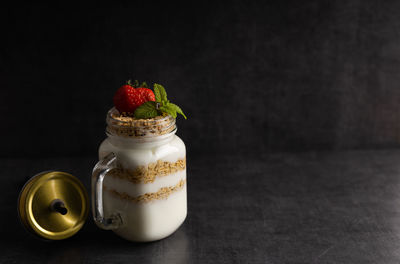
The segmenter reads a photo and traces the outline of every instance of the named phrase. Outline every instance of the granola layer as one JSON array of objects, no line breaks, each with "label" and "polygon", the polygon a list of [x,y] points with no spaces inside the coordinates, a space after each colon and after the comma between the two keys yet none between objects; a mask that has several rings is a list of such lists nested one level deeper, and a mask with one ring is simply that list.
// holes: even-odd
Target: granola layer
[{"label": "granola layer", "polygon": [[160,188],[157,192],[150,193],[146,193],[142,195],[136,196],[138,197],[133,197],[128,194],[124,192],[121,193],[114,189],[110,189],[105,186],[104,187],[105,190],[109,192],[113,195],[121,199],[129,201],[135,203],[144,203],[156,200],[166,199],[173,193],[178,191],[182,189],[186,182],[186,179],[182,179],[174,186],[164,187]]},{"label": "granola layer", "polygon": [[136,184],[141,183],[150,183],[154,182],[155,178],[164,176],[178,172],[184,170],[186,167],[186,157],[182,158],[184,159],[180,159],[175,162],[171,162],[159,160],[153,163],[150,163],[146,166],[138,166],[133,170],[125,169],[121,167],[118,167],[111,170],[108,175],[117,178],[124,179]]}]

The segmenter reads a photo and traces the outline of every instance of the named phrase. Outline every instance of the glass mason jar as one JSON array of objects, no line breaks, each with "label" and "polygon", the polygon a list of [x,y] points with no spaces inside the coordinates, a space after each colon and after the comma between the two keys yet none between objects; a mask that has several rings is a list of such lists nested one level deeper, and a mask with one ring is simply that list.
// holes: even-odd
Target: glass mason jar
[{"label": "glass mason jar", "polygon": [[116,234],[128,240],[144,242],[158,240],[166,237],[173,233],[185,220],[187,213],[186,176],[186,149],[183,141],[175,134],[177,130],[175,120],[172,116],[161,116],[151,119],[135,120],[131,118],[121,117],[116,109],[112,108],[107,115],[107,124],[106,133],[108,137],[101,143],[99,150],[99,161],[94,168],[92,176],[92,207],[94,220],[99,227],[103,229],[113,230]]}]

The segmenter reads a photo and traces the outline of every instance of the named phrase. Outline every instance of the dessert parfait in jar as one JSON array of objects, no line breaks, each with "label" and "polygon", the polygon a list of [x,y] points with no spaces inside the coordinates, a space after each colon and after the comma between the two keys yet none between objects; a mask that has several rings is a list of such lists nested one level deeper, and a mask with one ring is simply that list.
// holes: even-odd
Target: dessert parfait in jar
[{"label": "dessert parfait in jar", "polygon": [[106,131],[107,137],[101,144],[99,150],[99,161],[94,168],[92,178],[92,206],[94,219],[97,225],[103,229],[113,230],[116,234],[128,240],[142,242],[159,240],[168,236],[178,229],[185,219],[187,214],[186,180],[186,155],[185,144],[176,134],[177,129],[176,122],[177,113],[185,116],[178,106],[169,102],[164,87],[158,84],[154,84],[154,93],[144,82],[140,85],[129,82],[117,90],[114,99],[114,107],[108,111],[106,119],[107,125]]}]

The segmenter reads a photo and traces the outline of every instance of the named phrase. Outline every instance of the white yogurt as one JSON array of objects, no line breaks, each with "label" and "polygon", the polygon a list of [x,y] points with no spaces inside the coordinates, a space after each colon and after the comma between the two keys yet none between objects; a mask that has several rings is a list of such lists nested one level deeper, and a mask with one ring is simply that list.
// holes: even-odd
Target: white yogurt
[{"label": "white yogurt", "polygon": [[138,166],[145,165],[156,162],[159,160],[174,162],[185,157],[186,153],[185,146],[182,140],[176,135],[169,135],[159,141],[139,143],[127,138],[109,137],[103,141],[99,148],[99,158],[101,159],[105,157],[108,153],[113,152],[117,157],[118,162],[126,169],[133,169]]},{"label": "white yogurt", "polygon": [[145,242],[158,240],[167,237],[177,230],[184,221],[187,215],[186,192],[186,184],[180,191],[173,193],[165,200],[158,200],[145,203],[134,203],[124,201],[107,192],[104,193],[104,200],[105,212],[118,212],[122,216],[123,226],[113,231],[120,236],[128,240],[140,242]]}]

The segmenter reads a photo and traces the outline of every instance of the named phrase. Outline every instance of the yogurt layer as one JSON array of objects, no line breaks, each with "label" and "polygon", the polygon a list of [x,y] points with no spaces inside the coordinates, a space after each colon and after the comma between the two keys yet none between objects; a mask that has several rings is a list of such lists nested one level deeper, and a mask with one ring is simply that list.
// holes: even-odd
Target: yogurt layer
[{"label": "yogurt layer", "polygon": [[162,142],[136,143],[132,142],[128,139],[113,140],[113,145],[109,138],[105,139],[100,146],[99,151],[99,158],[101,159],[111,152],[113,152],[116,156],[118,162],[122,168],[134,170],[137,166],[144,166],[150,163],[154,163],[160,160],[171,162],[175,162],[180,159],[182,159],[186,156],[185,146],[182,140],[177,135],[171,135],[172,139],[166,138],[167,142],[163,145]]},{"label": "yogurt layer", "polygon": [[114,232],[124,238],[132,241],[145,242],[158,240],[168,236],[178,229],[185,219],[187,214],[187,210],[186,183],[182,189],[169,195],[167,199],[156,200],[145,203],[133,203],[120,198],[107,191],[103,194],[104,202],[104,207],[106,214],[118,213],[122,216],[123,225],[114,231]]}]

